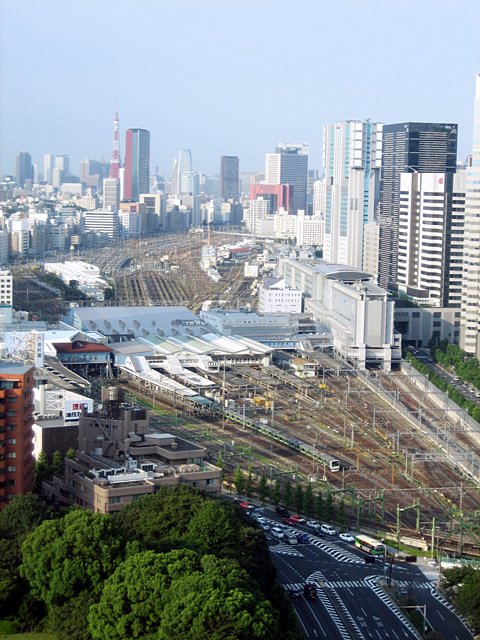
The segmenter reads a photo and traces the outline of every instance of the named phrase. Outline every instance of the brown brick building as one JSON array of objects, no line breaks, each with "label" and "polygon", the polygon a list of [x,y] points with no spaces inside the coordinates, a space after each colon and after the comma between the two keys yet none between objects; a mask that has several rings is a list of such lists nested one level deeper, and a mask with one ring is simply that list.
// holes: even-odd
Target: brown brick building
[{"label": "brown brick building", "polygon": [[17,494],[33,490],[34,463],[33,452],[33,414],[34,410],[33,393],[34,382],[33,375],[34,370],[33,366],[10,363],[0,363],[0,510]]}]

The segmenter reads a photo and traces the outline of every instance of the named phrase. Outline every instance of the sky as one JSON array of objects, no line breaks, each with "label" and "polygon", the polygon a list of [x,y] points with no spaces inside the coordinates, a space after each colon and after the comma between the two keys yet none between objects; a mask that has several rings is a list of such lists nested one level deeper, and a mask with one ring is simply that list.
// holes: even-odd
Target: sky
[{"label": "sky", "polygon": [[115,105],[118,98],[121,156],[125,151],[125,129],[140,127],[151,131],[151,174],[156,167],[170,179],[172,161],[181,148],[191,148],[194,170],[218,174],[220,155],[239,155],[241,170],[265,170],[265,153],[272,152],[280,141],[309,143],[310,151],[309,167],[321,170],[323,126],[342,120],[370,118],[378,122],[422,121],[459,123],[458,158],[463,159],[471,151],[475,74],[480,73],[480,0],[188,0],[0,0],[0,176],[15,173],[15,153],[26,149],[43,172],[43,154],[69,154],[71,171],[78,175],[80,160],[111,158]]}]

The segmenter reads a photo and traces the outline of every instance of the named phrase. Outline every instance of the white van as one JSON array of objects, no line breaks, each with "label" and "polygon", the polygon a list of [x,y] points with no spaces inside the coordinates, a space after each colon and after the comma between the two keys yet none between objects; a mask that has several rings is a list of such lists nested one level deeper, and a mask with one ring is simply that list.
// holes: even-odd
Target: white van
[{"label": "white van", "polygon": [[328,524],[322,524],[321,527],[321,532],[327,535],[331,535],[332,536],[336,535],[336,531],[334,527]]},{"label": "white van", "polygon": [[298,541],[296,535],[290,532],[285,532],[284,536],[285,540],[288,544],[293,545],[298,544]]},{"label": "white van", "polygon": [[271,532],[272,535],[278,539],[283,539],[284,537],[284,532],[278,527],[272,527]]}]

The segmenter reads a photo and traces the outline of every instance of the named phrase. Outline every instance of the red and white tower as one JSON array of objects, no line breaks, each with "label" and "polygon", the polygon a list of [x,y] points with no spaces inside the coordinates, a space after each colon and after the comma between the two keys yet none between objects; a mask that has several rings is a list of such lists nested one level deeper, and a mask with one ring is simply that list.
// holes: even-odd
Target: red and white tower
[{"label": "red and white tower", "polygon": [[110,178],[119,178],[120,159],[119,142],[119,130],[118,107],[118,99],[117,104],[115,119],[114,124],[114,136],[113,149],[111,159]]}]

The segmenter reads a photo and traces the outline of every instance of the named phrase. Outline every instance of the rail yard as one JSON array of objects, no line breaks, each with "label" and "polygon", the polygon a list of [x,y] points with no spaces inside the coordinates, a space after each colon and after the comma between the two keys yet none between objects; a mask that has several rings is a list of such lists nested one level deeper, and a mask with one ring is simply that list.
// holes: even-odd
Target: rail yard
[{"label": "rail yard", "polygon": [[[240,463],[245,469],[250,465],[257,478],[264,473],[272,479],[279,477],[315,482],[314,486],[323,492],[328,490],[345,496],[345,502],[351,506],[351,519],[363,519],[371,527],[381,527],[394,532],[398,513],[404,511],[401,516],[402,531],[418,536],[417,516],[425,539],[429,539],[433,519],[440,521],[435,531],[439,538],[466,513],[473,514],[480,509],[480,491],[478,485],[477,433],[467,430],[461,419],[453,420],[403,373],[387,374],[377,371],[364,375],[324,354],[317,354],[318,377],[308,380],[300,379],[276,367],[266,368],[239,367],[211,376],[230,407],[213,418],[189,417],[180,404],[155,419],[157,425],[179,428],[187,436],[202,439],[215,459],[221,454],[230,472]],[[304,454],[285,443],[286,437],[304,443],[318,455]],[[339,460],[340,470],[332,469],[329,460]],[[172,401],[157,396],[155,400],[173,406]]]}]

